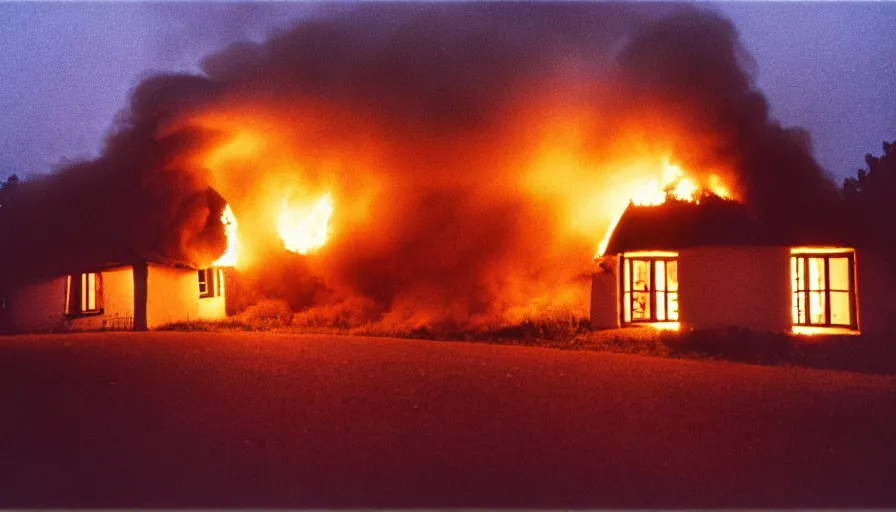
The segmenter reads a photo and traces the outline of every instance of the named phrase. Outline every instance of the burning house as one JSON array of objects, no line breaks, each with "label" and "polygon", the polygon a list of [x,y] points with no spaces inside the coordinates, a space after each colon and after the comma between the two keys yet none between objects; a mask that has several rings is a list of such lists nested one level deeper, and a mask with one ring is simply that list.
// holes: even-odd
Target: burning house
[{"label": "burning house", "polygon": [[[236,261],[236,220],[230,208],[214,190],[209,189],[194,198],[203,201],[209,214],[198,231],[203,236],[191,241],[178,240],[179,250],[169,244],[180,231],[163,232],[163,239],[141,244],[127,234],[138,225],[125,209],[119,212],[123,218],[116,218],[111,210],[97,212],[94,208],[106,208],[110,205],[96,206],[89,195],[63,201],[67,175],[63,174],[24,184],[10,198],[0,216],[4,243],[0,255],[4,271],[0,280],[0,332],[49,332],[95,330],[145,330],[176,322],[220,319],[226,317],[225,281]],[[55,200],[74,207],[89,219],[96,220],[93,227],[61,215],[41,215],[45,213],[59,214]]]},{"label": "burning house", "polygon": [[113,263],[81,269],[68,274],[29,281],[7,289],[4,295],[5,306],[0,319],[3,330],[17,332],[49,332],[95,330],[145,330],[176,322],[221,319],[225,317],[225,271],[220,266],[200,269],[146,261],[134,263]]},{"label": "burning house", "polygon": [[629,205],[608,237],[592,280],[591,325],[596,329],[641,325],[665,329],[709,330],[733,327],[801,334],[847,334],[872,333],[886,330],[892,313],[886,258],[881,250],[862,244],[843,223],[826,221],[815,226],[791,225],[780,218],[775,226],[758,219],[742,203],[709,195],[699,203],[673,199],[657,205]]},{"label": "burning house", "polygon": [[[21,188],[14,214],[0,210],[0,259],[7,288],[41,282],[53,320],[67,321],[67,314],[96,312],[101,282],[103,315],[132,312],[135,325],[202,317],[212,297],[198,297],[216,289],[217,270],[203,275],[231,244],[252,299],[285,301],[292,311],[338,325],[377,322],[396,330],[440,326],[457,329],[513,325],[552,315],[587,317],[595,236],[610,224],[599,251],[615,270],[594,277],[592,316],[596,328],[640,321],[702,325],[739,324],[741,317],[703,310],[713,321],[693,320],[698,300],[717,301],[695,295],[690,279],[710,275],[710,264],[759,265],[736,251],[727,259],[706,257],[705,247],[769,248],[773,242],[725,237],[747,225],[730,206],[731,227],[698,235],[671,237],[638,220],[642,211],[627,204],[659,205],[669,197],[710,207],[703,194],[737,200],[760,219],[800,219],[839,194],[814,160],[806,132],[779,125],[753,79],[755,66],[728,19],[697,6],[573,3],[516,5],[488,2],[468,4],[373,4],[321,10],[262,41],[242,41],[207,55],[195,72],[150,75],[139,83],[117,119],[99,159],[66,167],[50,179]],[[826,282],[793,292],[813,321],[824,299],[825,323],[870,329],[872,316],[857,297],[867,273],[859,267],[856,284],[841,289],[829,270],[843,268],[840,257],[793,255],[795,264],[810,279],[826,267]],[[154,298],[170,289],[184,298],[176,313],[156,313]],[[239,237],[224,217],[225,200],[207,194],[213,188],[226,198],[240,222]],[[821,243],[821,238],[803,243],[781,238],[784,252]],[[845,259],[861,267],[866,258],[857,252]],[[785,325],[787,315],[777,309],[774,326]],[[706,270],[693,271],[696,260],[706,261]],[[113,296],[129,297],[113,310]]]}]

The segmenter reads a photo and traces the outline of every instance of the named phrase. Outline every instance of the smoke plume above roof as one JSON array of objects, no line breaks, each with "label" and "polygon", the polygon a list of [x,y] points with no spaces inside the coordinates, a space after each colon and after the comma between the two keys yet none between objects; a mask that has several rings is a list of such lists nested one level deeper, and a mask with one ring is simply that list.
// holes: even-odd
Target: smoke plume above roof
[{"label": "smoke plume above roof", "polygon": [[[784,215],[837,196],[813,158],[805,132],[783,128],[768,115],[768,104],[752,80],[755,64],[741,45],[732,23],[713,12],[681,4],[502,3],[418,4],[389,3],[323,8],[319,16],[258,43],[238,42],[204,59],[201,74],[156,75],[143,81],[116,122],[103,155],[27,185],[35,192],[18,200],[21,216],[3,228],[30,256],[77,246],[85,259],[134,251],[200,267],[223,252],[219,191],[239,218],[247,272],[263,276],[298,309],[362,301],[390,320],[424,325],[438,321],[509,321],[552,308],[585,310],[590,259],[608,221],[606,208],[616,184],[669,156],[695,174],[712,171],[725,177],[758,216]],[[325,192],[333,195],[332,237],[324,247],[300,265],[282,263],[272,219],[284,201],[309,201]],[[59,234],[55,242],[24,241],[26,232],[38,229]],[[43,263],[31,257],[15,259],[18,272]]]}]

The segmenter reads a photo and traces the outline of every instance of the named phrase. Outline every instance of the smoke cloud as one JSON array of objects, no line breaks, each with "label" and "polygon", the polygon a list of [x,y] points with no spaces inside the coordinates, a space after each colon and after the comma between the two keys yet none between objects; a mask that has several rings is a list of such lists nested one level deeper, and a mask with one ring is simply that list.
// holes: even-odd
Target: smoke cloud
[{"label": "smoke cloud", "polygon": [[[268,294],[289,300],[294,310],[331,310],[345,304],[361,304],[373,319],[409,325],[504,323],[555,310],[586,312],[591,258],[614,209],[628,200],[619,186],[652,173],[668,157],[696,176],[721,175],[759,217],[783,216],[835,198],[838,192],[815,162],[804,132],[784,128],[768,116],[768,105],[751,76],[756,65],[739,42],[734,25],[713,12],[677,4],[387,4],[321,9],[321,15],[259,43],[239,42],[205,58],[200,75],[155,75],[139,85],[117,123],[103,156],[29,184],[36,199],[22,197],[24,216],[4,228],[25,254],[78,246],[88,260],[95,251],[155,253],[168,260],[204,265],[223,252],[219,192],[231,205],[241,225],[240,271]],[[334,198],[329,241],[308,257],[284,254],[273,223],[282,204],[311,203],[326,192]],[[65,235],[44,244],[20,237],[37,228]]]}]

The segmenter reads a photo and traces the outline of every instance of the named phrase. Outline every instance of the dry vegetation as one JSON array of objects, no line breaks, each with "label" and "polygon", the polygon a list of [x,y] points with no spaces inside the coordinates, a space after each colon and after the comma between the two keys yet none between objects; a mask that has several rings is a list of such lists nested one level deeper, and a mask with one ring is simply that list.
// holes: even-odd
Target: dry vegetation
[{"label": "dry vegetation", "polygon": [[412,326],[371,320],[377,312],[357,304],[310,312],[293,313],[284,301],[266,300],[250,307],[241,313],[225,320],[185,322],[167,325],[163,330],[220,332],[233,331],[259,331],[292,334],[330,334],[486,342],[506,344],[540,346],[563,349],[604,351],[662,357],[721,360],[758,364],[814,367],[874,373],[896,374],[896,350],[890,342],[890,336],[820,336],[804,337],[785,334],[734,329],[700,332],[661,331],[650,328],[627,328],[592,332],[586,318],[563,312],[546,313],[512,325],[461,326],[448,322],[434,325]]}]

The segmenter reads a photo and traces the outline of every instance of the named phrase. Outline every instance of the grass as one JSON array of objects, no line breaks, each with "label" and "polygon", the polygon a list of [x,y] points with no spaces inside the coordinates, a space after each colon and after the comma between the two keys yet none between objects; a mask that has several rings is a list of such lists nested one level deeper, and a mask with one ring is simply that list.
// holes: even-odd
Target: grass
[{"label": "grass", "polygon": [[890,336],[796,336],[785,333],[764,332],[733,328],[709,331],[664,331],[645,327],[592,331],[586,318],[567,313],[554,313],[526,319],[514,324],[489,324],[465,326],[449,321],[429,325],[413,326],[372,321],[350,327],[374,312],[367,311],[358,316],[358,309],[330,312],[326,315],[292,314],[285,302],[263,301],[240,314],[223,320],[182,322],[164,326],[162,330],[193,332],[225,332],[242,331],[302,334],[328,334],[478,342],[549,347],[563,349],[601,351],[662,357],[729,361],[765,365],[795,366],[887,374],[896,374],[896,350]]},{"label": "grass", "polygon": [[254,331],[252,332],[271,331],[284,328],[289,326],[293,315],[288,305],[282,301],[265,300],[251,306],[239,314],[222,320],[197,320],[171,323],[161,327],[160,330],[196,332]]}]

